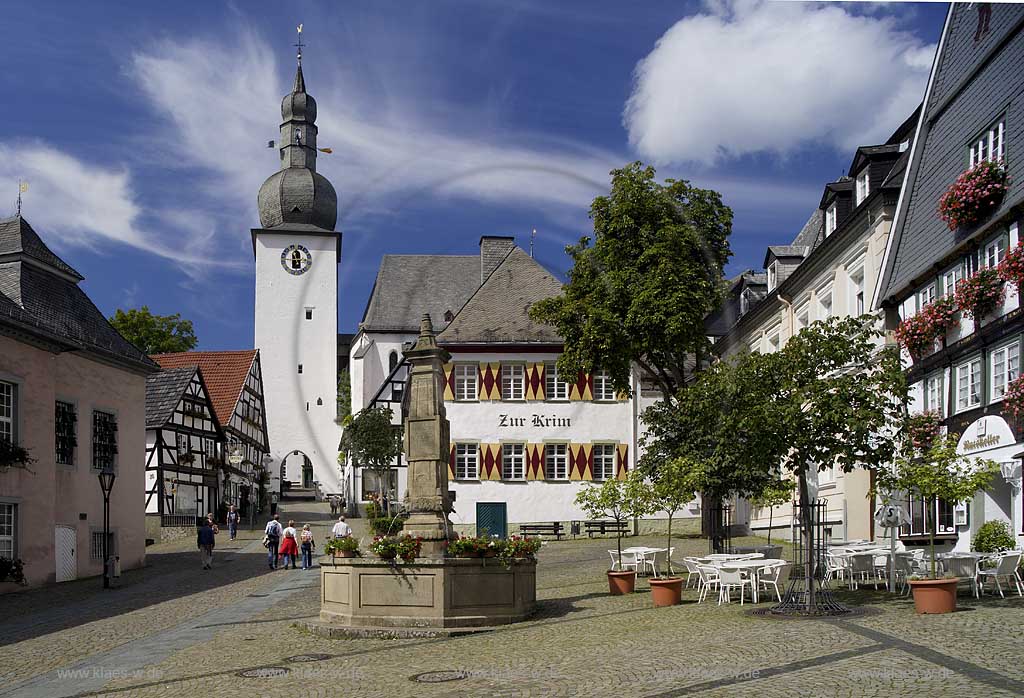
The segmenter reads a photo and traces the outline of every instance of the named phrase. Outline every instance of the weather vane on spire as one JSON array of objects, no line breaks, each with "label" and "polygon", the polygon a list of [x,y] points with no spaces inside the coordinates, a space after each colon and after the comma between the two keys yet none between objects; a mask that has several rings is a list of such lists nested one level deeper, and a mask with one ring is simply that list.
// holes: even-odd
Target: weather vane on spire
[{"label": "weather vane on spire", "polygon": [[302,43],[302,37],[303,25],[301,22],[297,27],[298,42],[295,45],[297,49],[297,60],[299,65],[301,66],[302,56],[302,49],[304,48],[305,44]]},{"label": "weather vane on spire", "polygon": [[24,181],[19,179],[18,184],[17,207],[17,215],[20,216],[22,208],[22,193],[28,192],[28,183]]}]

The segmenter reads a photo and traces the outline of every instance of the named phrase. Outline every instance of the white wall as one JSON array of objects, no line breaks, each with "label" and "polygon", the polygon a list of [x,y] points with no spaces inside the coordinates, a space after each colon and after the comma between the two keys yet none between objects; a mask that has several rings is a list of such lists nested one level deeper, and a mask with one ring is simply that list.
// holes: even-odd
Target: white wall
[{"label": "white wall", "polygon": [[[260,348],[271,456],[277,468],[285,456],[296,450],[306,454],[313,464],[314,477],[327,492],[341,491],[341,475],[337,462],[340,428],[336,424],[337,373],[338,241],[336,237],[263,232],[256,235],[256,261],[255,346]],[[292,243],[304,245],[312,254],[312,266],[302,275],[291,275],[281,265],[281,252]],[[301,482],[301,458],[288,459],[286,477],[293,482]],[[305,320],[306,307],[313,307],[313,319]],[[303,365],[303,373],[298,375],[297,364]]]}]

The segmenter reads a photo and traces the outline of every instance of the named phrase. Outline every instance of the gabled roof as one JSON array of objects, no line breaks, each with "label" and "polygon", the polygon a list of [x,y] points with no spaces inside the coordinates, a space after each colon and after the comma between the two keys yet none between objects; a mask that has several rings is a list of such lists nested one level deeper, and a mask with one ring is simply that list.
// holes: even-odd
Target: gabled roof
[{"label": "gabled roof", "polygon": [[503,343],[524,344],[528,343],[561,344],[563,340],[551,326],[533,321],[529,316],[529,308],[538,301],[558,295],[562,292],[562,284],[543,267],[518,247],[513,247],[504,259],[466,303],[445,330],[438,334],[437,341],[441,344],[496,344]]},{"label": "gabled roof", "polygon": [[819,208],[824,208],[827,202],[840,193],[844,194],[848,194],[852,193],[854,186],[854,180],[850,177],[844,175],[837,180],[826,184],[824,188],[823,194],[819,204]]},{"label": "gabled roof", "polygon": [[152,359],[165,369],[172,369],[186,367],[198,367],[201,372],[212,402],[217,421],[223,427],[227,427],[240,397],[253,363],[259,353],[257,349],[251,350],[206,352],[188,352],[152,355]]},{"label": "gabled roof", "polygon": [[361,324],[362,329],[372,331],[418,332],[423,313],[430,313],[435,327],[443,327],[445,312],[457,313],[480,285],[480,257],[476,255],[384,255]]},{"label": "gabled roof", "polygon": [[164,370],[148,375],[146,382],[146,428],[160,428],[170,420],[186,389],[191,382],[198,368],[194,366],[183,366],[183,367]]},{"label": "gabled roof", "polygon": [[11,218],[0,220],[0,260],[9,255],[22,255],[53,268],[78,280],[85,278],[50,250],[26,220],[19,215]]},{"label": "gabled roof", "polygon": [[802,260],[808,252],[808,248],[803,246],[791,245],[773,245],[768,247],[765,258],[764,265],[767,268],[772,257],[779,259],[796,258]]}]

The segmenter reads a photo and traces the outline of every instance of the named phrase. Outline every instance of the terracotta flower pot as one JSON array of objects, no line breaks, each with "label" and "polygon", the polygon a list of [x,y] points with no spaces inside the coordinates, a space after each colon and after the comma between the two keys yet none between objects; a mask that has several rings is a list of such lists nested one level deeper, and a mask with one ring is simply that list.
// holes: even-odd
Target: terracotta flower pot
[{"label": "terracotta flower pot", "polygon": [[681,600],[681,595],[684,578],[666,578],[664,579],[651,579],[650,583],[653,605],[656,607],[678,605]]},{"label": "terracotta flower pot", "polygon": [[930,614],[949,613],[956,610],[956,594],[959,580],[955,578],[951,579],[936,579],[914,580],[909,581],[913,594],[916,612],[920,614]]},{"label": "terracotta flower pot", "polygon": [[355,557],[355,551],[334,551],[334,557],[351,558]]},{"label": "terracotta flower pot", "polygon": [[608,571],[607,574],[609,586],[609,591],[611,595],[621,595],[634,592],[636,573],[635,571]]}]

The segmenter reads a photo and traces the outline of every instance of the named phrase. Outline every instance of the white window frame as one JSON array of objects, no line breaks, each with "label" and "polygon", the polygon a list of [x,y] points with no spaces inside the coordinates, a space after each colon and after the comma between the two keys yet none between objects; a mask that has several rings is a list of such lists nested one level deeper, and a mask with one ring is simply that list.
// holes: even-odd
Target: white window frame
[{"label": "white window frame", "polygon": [[798,332],[810,325],[810,304],[809,300],[805,300],[795,309],[795,324],[797,333]]},{"label": "white window frame", "polygon": [[865,291],[866,275],[864,267],[861,265],[848,274],[850,284],[850,312],[854,317],[858,317],[864,314],[866,308],[865,303]]},{"label": "white window frame", "polygon": [[479,366],[474,363],[456,363],[454,367],[455,377],[455,387],[454,396],[456,401],[465,402],[478,401],[479,397],[479,388],[478,384],[479,376]]},{"label": "white window frame", "polygon": [[464,481],[471,480],[479,480],[479,462],[480,451],[479,444],[474,442],[457,442],[455,445],[455,479]]},{"label": "white window frame", "polygon": [[869,166],[865,166],[856,176],[855,188],[856,204],[858,205],[866,199],[870,192],[870,185]]},{"label": "white window frame", "polygon": [[593,470],[593,480],[600,481],[611,479],[615,479],[617,472],[617,464],[618,458],[617,445],[613,443],[593,443],[592,448]]},{"label": "white window frame", "polygon": [[548,361],[544,363],[545,379],[545,401],[567,401],[569,393],[569,384],[561,380],[557,370],[557,361]]},{"label": "white window frame", "polygon": [[969,155],[969,166],[973,167],[984,160],[996,161],[1003,160],[1005,155],[1005,117],[1000,117],[997,121],[980,134],[978,138],[968,145]]},{"label": "white window frame", "polygon": [[607,370],[601,369],[593,372],[593,401],[604,402],[616,401],[616,394],[610,374]]},{"label": "white window frame", "polygon": [[501,399],[504,401],[521,401],[525,400],[526,372],[524,363],[501,363]]},{"label": "white window frame", "polygon": [[950,296],[955,292],[957,285],[965,279],[965,262],[959,262],[958,264],[948,269],[942,274],[943,290],[943,296]]},{"label": "white window frame", "polygon": [[526,453],[525,444],[521,442],[509,442],[501,444],[502,451],[501,470],[502,480],[509,481],[521,481],[525,480],[526,463]]},{"label": "white window frame", "polygon": [[988,268],[995,268],[1005,258],[1008,240],[1006,236],[1001,234],[987,243],[982,251],[982,255],[980,260],[981,266]]},{"label": "white window frame", "polygon": [[554,481],[564,481],[569,479],[569,448],[567,443],[561,442],[546,442],[544,445],[544,470],[545,480]]},{"label": "white window frame", "polygon": [[982,359],[979,355],[970,360],[959,364],[955,366],[956,404],[956,412],[968,411],[981,405],[982,400],[981,385],[983,368]]},{"label": "white window frame", "polygon": [[774,353],[779,351],[781,347],[781,334],[779,328],[775,328],[766,333],[765,337],[767,346],[767,353]]},{"label": "white window frame", "polygon": [[[834,304],[833,289],[831,283],[821,287],[816,293],[819,311],[819,319],[824,320],[833,316],[834,312]],[[823,302],[825,298],[829,299],[827,305]]]},{"label": "white window frame", "polygon": [[18,421],[19,399],[19,384],[8,381],[0,381],[0,438],[6,439],[13,444],[19,444]]},{"label": "white window frame", "polygon": [[837,204],[834,202],[826,209],[825,214],[824,229],[826,237],[833,233],[837,227]]},{"label": "white window frame", "polygon": [[920,310],[926,305],[935,301],[937,292],[936,283],[932,283],[917,292],[917,309]]},{"label": "white window frame", "polygon": [[944,377],[942,373],[938,373],[926,377],[924,381],[923,395],[924,399],[924,409],[927,411],[934,411],[944,418]]},{"label": "white window frame", "polygon": [[1019,341],[1015,341],[1002,345],[991,351],[989,360],[990,374],[990,402],[1002,401],[1006,388],[1020,373],[1020,346]]},{"label": "white window frame", "polygon": [[778,261],[774,261],[768,266],[767,273],[767,290],[770,292],[776,288],[778,284]]},{"label": "white window frame", "polygon": [[818,471],[818,481],[819,487],[834,487],[836,483],[836,470],[834,464],[830,464],[826,469]]},{"label": "white window frame", "polygon": [[17,558],[19,553],[18,540],[18,506],[17,502],[0,501],[0,556],[4,557]]}]

